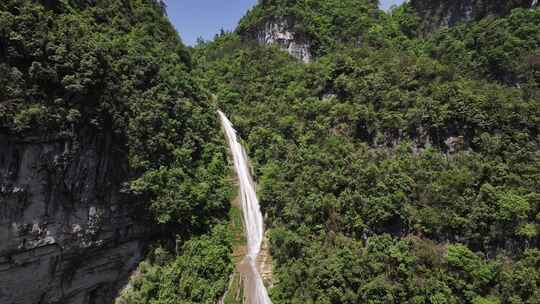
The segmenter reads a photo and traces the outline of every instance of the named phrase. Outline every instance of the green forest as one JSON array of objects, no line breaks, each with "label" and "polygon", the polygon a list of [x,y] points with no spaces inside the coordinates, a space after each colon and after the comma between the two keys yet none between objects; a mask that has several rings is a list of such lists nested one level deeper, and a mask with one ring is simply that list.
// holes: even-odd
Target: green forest
[{"label": "green forest", "polygon": [[[376,9],[376,1],[351,1],[269,1],[254,8],[241,22],[237,31],[195,47],[198,76],[217,97],[222,108],[231,115],[244,140],[256,171],[263,210],[267,215],[272,255],[274,259],[275,285],[270,291],[274,303],[538,303],[540,296],[540,225],[539,80],[540,10],[517,9],[503,19],[492,17],[427,34],[421,21],[408,4],[395,8],[388,14]],[[316,61],[306,65],[290,57],[276,46],[257,46],[245,42],[244,33],[266,19],[293,18],[305,26],[297,28],[312,40]],[[359,34],[361,41],[350,41]]]},{"label": "green forest", "polygon": [[6,0],[0,3],[0,129],[9,136],[21,138],[43,135],[68,139],[76,145],[87,136],[101,137],[110,136],[129,167],[129,178],[123,181],[125,190],[131,197],[131,205],[147,217],[148,225],[158,225],[162,235],[148,250],[147,262],[141,264],[142,284],[135,278],[133,284],[137,293],[125,295],[119,303],[213,303],[226,290],[229,273],[234,269],[231,260],[231,236],[225,228],[232,191],[226,159],[226,148],[216,116],[217,107],[194,76],[194,64],[190,50],[185,47],[164,13],[164,7],[151,0],[122,1],[87,1],[83,0],[53,1]]},{"label": "green forest", "polygon": [[[540,9],[517,8],[501,16],[488,15],[448,28],[431,29],[408,2],[385,13],[374,0],[270,0],[259,3],[242,18],[237,29],[191,47],[184,46],[159,3],[150,0],[72,1],[4,0],[0,4],[0,130],[14,136],[28,136],[40,131],[77,138],[79,129],[112,134],[128,157],[131,178],[125,183],[149,217],[176,245],[161,240],[152,245],[132,282],[132,288],[116,301],[120,304],[216,303],[227,289],[233,268],[230,201],[234,195],[231,166],[216,112],[221,108],[233,122],[251,158],[273,259],[273,287],[268,289],[273,303],[535,304],[540,302]],[[277,45],[262,45],[253,40],[254,34],[266,21],[294,20],[294,31],[308,40],[315,59],[307,64],[295,59]]]}]

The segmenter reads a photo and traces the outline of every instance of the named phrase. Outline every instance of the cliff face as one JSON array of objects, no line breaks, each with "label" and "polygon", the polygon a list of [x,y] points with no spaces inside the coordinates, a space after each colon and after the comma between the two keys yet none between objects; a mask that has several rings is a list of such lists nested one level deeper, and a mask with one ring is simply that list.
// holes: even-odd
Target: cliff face
[{"label": "cliff face", "polygon": [[276,44],[286,51],[292,56],[306,63],[310,62],[312,60],[312,56],[310,48],[310,43],[308,39],[302,35],[294,31],[293,26],[294,23],[291,18],[288,19],[285,18],[278,20],[267,21],[264,25],[259,28],[252,34],[257,41],[262,44]]},{"label": "cliff face", "polygon": [[89,129],[75,139],[57,137],[33,137],[17,138],[0,133],[0,303],[10,304],[51,303],[71,303],[98,304],[111,303],[118,289],[141,258],[147,232],[134,213],[133,202],[120,188],[127,175],[127,161],[118,144],[118,140],[112,133],[99,135]]},{"label": "cliff face", "polygon": [[312,0],[308,1],[288,0],[266,0],[260,2],[241,19],[237,31],[242,37],[264,44],[277,44],[293,56],[305,62],[309,62],[315,57],[319,57],[333,51],[337,44],[344,44],[353,47],[360,45],[365,34],[377,21],[382,12],[378,7],[379,1],[373,0]]},{"label": "cliff face", "polygon": [[412,6],[417,12],[423,21],[424,25],[424,29],[428,32],[441,27],[450,27],[456,25],[457,23],[480,19],[489,15],[502,16],[507,15],[513,8],[535,8],[538,4],[538,0],[461,0],[451,1],[437,0],[433,1],[419,0],[410,0]]},{"label": "cliff face", "polygon": [[141,258],[147,244],[156,237],[172,239],[181,233],[184,241],[192,237],[192,232],[204,232],[214,223],[225,218],[228,208],[228,186],[223,179],[229,170],[225,165],[225,153],[219,140],[215,110],[197,79],[191,75],[193,64],[188,51],[164,13],[163,2],[154,0],[127,1],[123,0],[91,1],[1,0],[0,5],[0,150],[0,304],[109,304]]},{"label": "cliff face", "polygon": [[[271,45],[272,44],[276,44],[286,51],[292,56],[308,64],[312,59],[312,54],[310,48],[311,44],[305,35],[296,32],[294,28],[295,24],[295,18],[291,17],[276,17],[267,19],[264,23],[259,25],[253,30],[242,33],[247,37],[256,41],[261,44]],[[268,6],[272,4],[272,1],[260,0],[256,2],[260,6]]]}]

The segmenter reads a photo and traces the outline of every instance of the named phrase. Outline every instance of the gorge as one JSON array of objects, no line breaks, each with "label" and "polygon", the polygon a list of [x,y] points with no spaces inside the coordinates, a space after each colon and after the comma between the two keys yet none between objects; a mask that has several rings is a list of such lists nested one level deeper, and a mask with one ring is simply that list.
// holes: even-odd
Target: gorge
[{"label": "gorge", "polygon": [[[167,17],[166,0],[0,0],[0,304],[56,304],[285,303],[379,303],[514,304],[536,303],[540,297],[540,9],[537,1],[437,1],[411,0],[385,13],[374,0],[263,0],[247,12],[233,31],[223,31],[213,39],[186,47]],[[240,257],[244,281],[235,276],[235,262]],[[242,209],[230,205],[238,193]],[[262,254],[269,265],[258,266]]]}]

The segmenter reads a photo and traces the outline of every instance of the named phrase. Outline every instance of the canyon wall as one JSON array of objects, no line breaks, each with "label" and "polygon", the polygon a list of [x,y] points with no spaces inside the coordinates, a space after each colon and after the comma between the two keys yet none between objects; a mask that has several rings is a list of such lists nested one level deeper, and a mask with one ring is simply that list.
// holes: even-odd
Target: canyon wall
[{"label": "canyon wall", "polygon": [[112,302],[117,292],[132,270],[141,259],[150,229],[146,228],[137,212],[137,203],[122,186],[128,175],[127,157],[112,132],[97,132],[87,129],[77,137],[57,135],[53,136],[30,136],[22,138],[0,133],[0,304],[62,303],[103,304]]}]

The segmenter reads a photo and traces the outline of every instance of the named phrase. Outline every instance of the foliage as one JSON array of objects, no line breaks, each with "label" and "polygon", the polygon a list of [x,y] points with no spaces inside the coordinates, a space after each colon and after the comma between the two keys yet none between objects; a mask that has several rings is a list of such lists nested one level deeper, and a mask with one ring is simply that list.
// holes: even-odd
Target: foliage
[{"label": "foliage", "polygon": [[161,304],[216,303],[225,291],[229,283],[229,277],[233,269],[231,258],[232,253],[231,240],[232,236],[225,225],[216,225],[210,234],[195,238],[184,243],[178,255],[174,258],[160,247],[155,250],[153,255],[140,265],[137,274],[133,276],[130,283],[131,287],[125,290],[116,302],[118,304]]},{"label": "foliage", "polygon": [[[393,9],[390,15],[376,14],[357,33],[363,35],[363,43],[355,46],[328,31],[337,22],[329,21],[329,27],[316,25],[322,35],[314,41],[331,40],[313,63],[305,64],[296,61],[274,46],[259,46],[244,42],[247,35],[265,20],[286,16],[308,14],[303,1],[266,1],[253,9],[242,22],[237,33],[222,35],[211,42],[202,43],[195,50],[196,76],[214,93],[222,108],[228,113],[246,144],[256,173],[263,211],[267,214],[272,254],[275,264],[275,286],[271,291],[274,303],[535,303],[539,289],[534,258],[540,244],[538,224],[540,177],[539,127],[540,107],[535,67],[513,65],[538,49],[534,34],[540,23],[534,21],[539,10],[516,10],[506,18],[488,19],[440,31],[429,37],[418,37],[420,24],[408,4]],[[504,70],[493,69],[486,63],[503,50]],[[448,47],[458,43],[458,34],[470,37],[471,44],[458,48]],[[309,28],[311,19],[300,19],[296,28]],[[493,44],[492,33],[506,37]],[[531,272],[531,279],[521,273],[525,268]],[[329,9],[339,11],[339,5],[328,4]],[[514,73],[510,78],[499,77],[507,72]],[[518,286],[522,279],[528,292]],[[526,42],[523,33],[532,33]],[[356,1],[359,6],[370,2]]]},{"label": "foliage", "polygon": [[71,156],[84,158],[88,149],[95,149],[103,161],[118,160],[113,166],[123,173],[120,177],[105,176],[102,184],[121,190],[122,202],[129,203],[136,214],[142,214],[148,224],[167,238],[177,237],[182,250],[179,256],[166,263],[143,263],[140,270],[142,274],[134,284],[135,292],[126,299],[127,303],[213,303],[225,289],[231,268],[229,239],[223,228],[215,228],[211,235],[206,235],[214,225],[223,221],[229,207],[230,186],[225,179],[229,172],[226,162],[226,149],[220,132],[215,105],[192,75],[192,62],[189,52],[164,14],[163,2],[150,0],[103,0],[93,1],[71,0],[2,0],[0,6],[0,132],[19,139],[35,138],[62,143],[71,148],[64,161],[69,165]]},{"label": "foliage", "polygon": [[540,22],[540,10],[515,9],[507,18],[486,18],[476,23],[464,24],[450,29],[439,31],[429,38],[425,46],[426,52],[444,62],[449,63],[461,70],[470,71],[470,75],[480,75],[495,80],[512,84],[519,83],[523,86],[529,86],[533,89],[538,89],[539,75],[539,67],[540,30],[538,26]]},{"label": "foliage", "polygon": [[306,36],[311,43],[312,50],[316,54],[325,54],[334,49],[337,43],[349,43],[354,45],[361,43],[361,36],[364,32],[373,22],[373,18],[380,16],[381,12],[377,9],[378,1],[338,0],[266,0],[252,10],[240,21],[237,31],[241,33],[247,33],[255,31],[267,21],[281,21],[286,20],[293,28],[295,33]]},{"label": "foliage", "polygon": [[214,107],[207,96],[190,74],[192,63],[188,51],[181,43],[175,30],[164,15],[160,4],[150,0],[123,1],[94,1],[91,5],[85,1],[4,1],[0,4],[0,69],[5,76],[0,82],[1,98],[0,125],[14,136],[57,134],[75,142],[86,136],[111,137],[114,150],[125,152],[133,181],[132,190],[142,196],[138,200],[149,202],[147,207],[160,223],[179,225],[184,231],[204,231],[210,223],[225,215],[228,207],[228,187],[223,179],[227,172],[225,164],[225,148],[222,143]]},{"label": "foliage", "polygon": [[[423,23],[409,3],[384,14],[372,0],[264,0],[243,18],[236,33],[223,34],[190,50],[184,47],[163,14],[163,6],[150,0],[120,1],[5,1],[0,3],[0,91],[0,127],[11,135],[22,136],[43,132],[76,138],[85,134],[110,135],[119,151],[127,151],[131,175],[129,191],[139,196],[155,220],[178,234],[179,256],[159,250],[142,265],[132,287],[122,298],[129,303],[213,303],[224,293],[230,271],[230,235],[218,224],[226,213],[230,190],[226,182],[225,146],[219,135],[214,102],[229,115],[247,146],[254,167],[263,209],[266,214],[276,278],[271,294],[275,303],[537,303],[540,298],[540,118],[540,90],[538,86],[539,10],[517,9],[504,18],[489,17],[421,37]],[[309,40],[317,60],[307,65],[296,61],[276,46],[258,46],[248,40],[268,21],[284,21]]]}]

